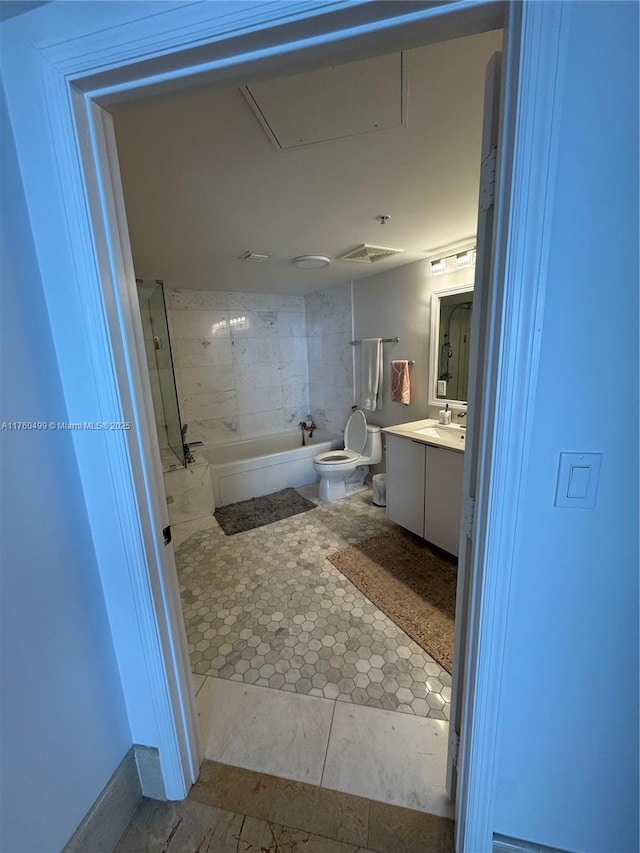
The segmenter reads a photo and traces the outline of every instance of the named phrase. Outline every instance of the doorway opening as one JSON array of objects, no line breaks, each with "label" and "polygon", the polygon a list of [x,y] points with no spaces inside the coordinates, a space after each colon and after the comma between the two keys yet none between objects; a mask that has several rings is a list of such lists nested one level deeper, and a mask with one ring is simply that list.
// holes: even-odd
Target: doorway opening
[{"label": "doorway opening", "polygon": [[[198,94],[115,113],[115,128],[137,276],[161,276],[167,285],[169,328],[176,353],[177,394],[192,437],[210,451],[281,431],[297,434],[295,426],[308,419],[339,442],[352,405],[358,403],[361,378],[353,340],[390,334],[400,338],[392,356],[412,355],[413,421],[436,414],[428,404],[429,307],[434,289],[473,281],[468,268],[436,279],[429,276],[430,258],[472,241],[476,222],[485,65],[501,43],[501,33],[492,32],[399,53],[399,104],[411,97],[409,118],[401,107],[395,125],[335,136],[278,150],[254,114],[238,88]],[[327,557],[382,534],[402,533],[365,492],[227,541],[211,513],[215,503],[210,461],[198,451],[186,469],[164,473],[206,757],[448,817],[454,813],[444,787],[452,672],[403,630],[402,625],[350,583]],[[291,260],[306,250],[322,249],[334,257],[366,238],[365,227],[406,248],[398,266],[386,260],[364,273],[336,260],[329,275],[292,270]],[[408,420],[401,407],[390,402],[366,416],[371,423],[385,428]],[[360,188],[338,197],[339,188],[360,162]],[[314,243],[289,222],[303,214],[311,219]],[[247,734],[257,718],[256,737],[274,744],[263,756]],[[260,180],[267,184],[272,171],[282,190],[259,195]],[[259,265],[241,258],[247,249],[271,256]],[[391,219],[376,223],[380,198],[392,208]],[[335,183],[333,207],[322,193],[329,178]],[[222,170],[197,168],[203,153]],[[416,186],[432,199],[416,208]],[[311,484],[301,494],[317,504],[317,492]],[[445,85],[436,88],[433,79],[438,70]],[[248,475],[230,470],[221,480]],[[382,58],[384,78],[391,55]],[[292,734],[291,717],[302,721]],[[375,147],[378,159],[364,156]]]}]

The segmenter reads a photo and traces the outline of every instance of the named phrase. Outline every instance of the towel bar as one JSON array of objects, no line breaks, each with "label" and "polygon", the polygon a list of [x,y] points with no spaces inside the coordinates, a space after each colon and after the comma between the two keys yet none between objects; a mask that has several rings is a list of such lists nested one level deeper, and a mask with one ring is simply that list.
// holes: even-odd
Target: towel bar
[{"label": "towel bar", "polygon": [[[399,342],[400,338],[398,337],[393,338],[381,339],[382,343],[394,343]],[[362,340],[353,340],[348,343],[353,346],[362,344]]]}]

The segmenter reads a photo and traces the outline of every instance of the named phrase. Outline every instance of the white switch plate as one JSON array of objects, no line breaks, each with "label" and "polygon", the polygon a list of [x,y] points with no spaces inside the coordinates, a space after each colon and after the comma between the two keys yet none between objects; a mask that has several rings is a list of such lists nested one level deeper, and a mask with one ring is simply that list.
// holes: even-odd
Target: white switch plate
[{"label": "white switch plate", "polygon": [[555,500],[554,505],[558,507],[581,508],[593,508],[595,504],[601,463],[602,453],[560,453]]}]

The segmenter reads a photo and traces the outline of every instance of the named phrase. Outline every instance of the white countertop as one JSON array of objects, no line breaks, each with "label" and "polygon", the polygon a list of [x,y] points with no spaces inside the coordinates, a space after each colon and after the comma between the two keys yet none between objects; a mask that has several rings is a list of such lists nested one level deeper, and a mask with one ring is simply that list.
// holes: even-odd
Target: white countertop
[{"label": "white countertop", "polygon": [[466,429],[456,424],[440,425],[437,419],[424,419],[418,421],[410,422],[389,427],[383,428],[383,432],[396,435],[426,444],[445,448],[464,453]]}]

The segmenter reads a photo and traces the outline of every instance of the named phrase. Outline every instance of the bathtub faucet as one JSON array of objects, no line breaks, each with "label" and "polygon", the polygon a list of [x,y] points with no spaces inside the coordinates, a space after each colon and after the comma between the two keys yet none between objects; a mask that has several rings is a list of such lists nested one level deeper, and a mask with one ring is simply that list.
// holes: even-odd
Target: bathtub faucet
[{"label": "bathtub faucet", "polygon": [[305,432],[309,432],[309,436],[311,439],[313,435],[313,431],[317,428],[312,419],[309,426],[306,421],[301,421],[298,425],[301,430],[302,442],[302,446],[306,446],[305,436]]}]

